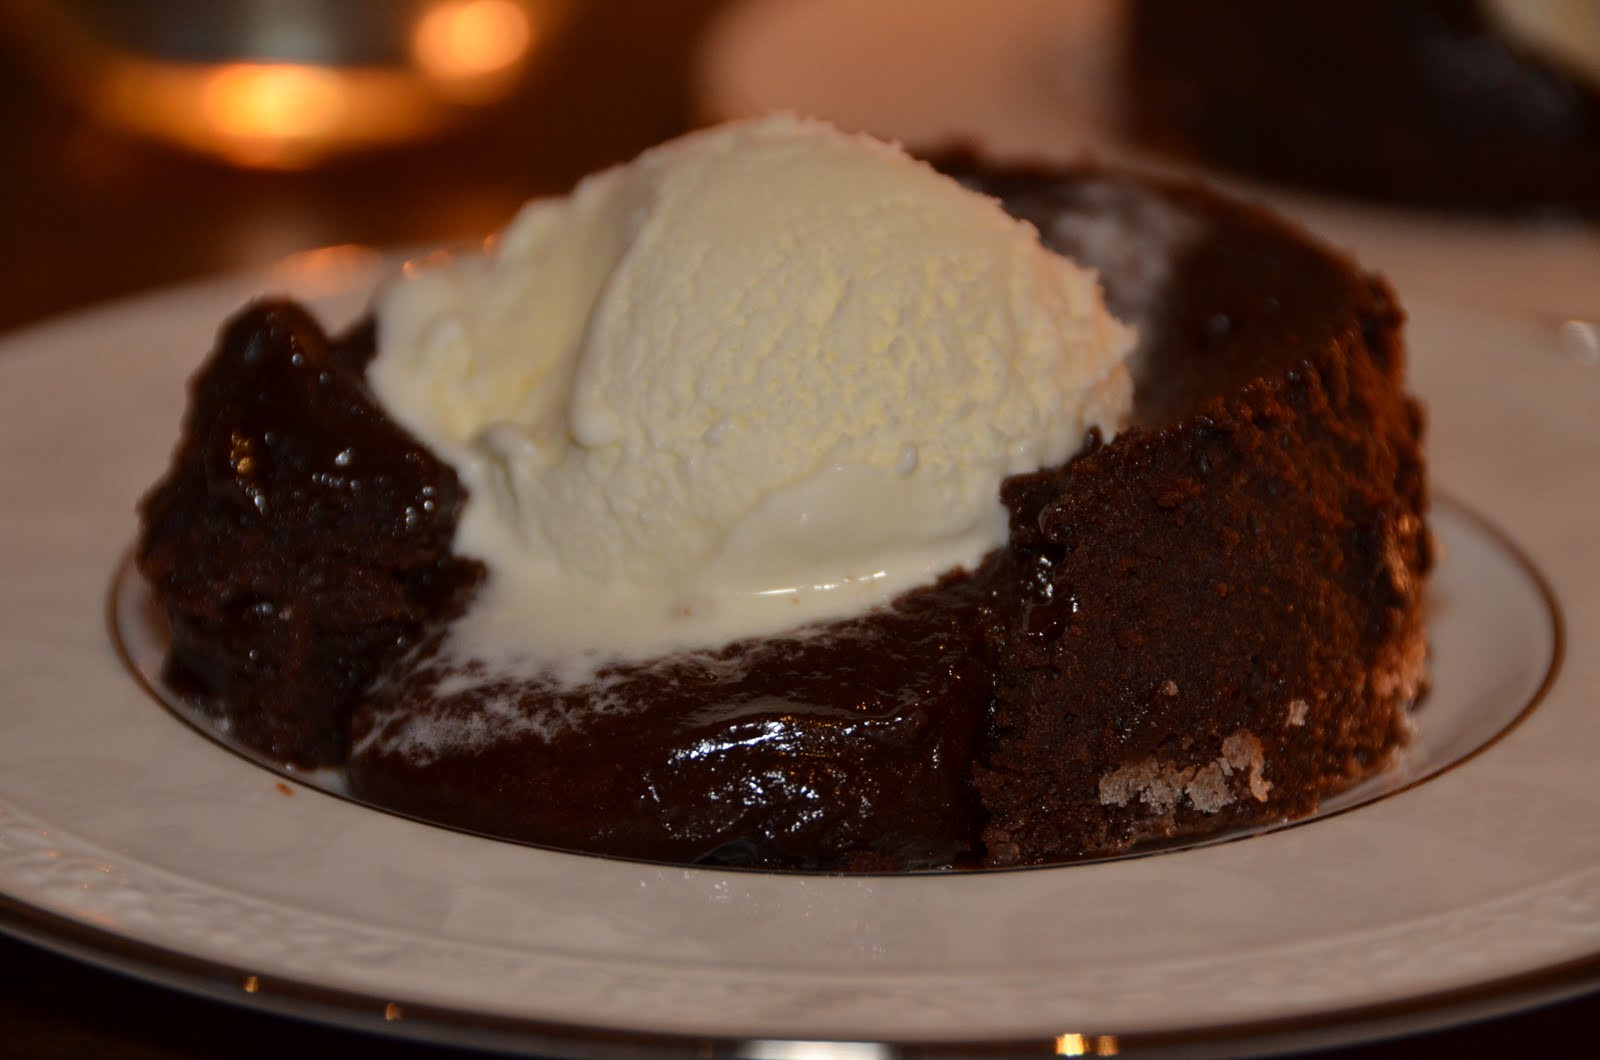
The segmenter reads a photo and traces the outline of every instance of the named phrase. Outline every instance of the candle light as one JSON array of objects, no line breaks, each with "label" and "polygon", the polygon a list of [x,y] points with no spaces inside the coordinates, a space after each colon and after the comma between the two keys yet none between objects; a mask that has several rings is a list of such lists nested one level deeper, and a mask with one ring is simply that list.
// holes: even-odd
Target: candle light
[{"label": "candle light", "polygon": [[114,126],[240,165],[263,168],[302,168],[336,154],[423,137],[507,96],[558,26],[569,0],[342,0],[274,5],[268,0],[218,6],[186,0],[106,2],[30,0],[9,6],[10,29],[25,42],[42,75],[94,114]]}]

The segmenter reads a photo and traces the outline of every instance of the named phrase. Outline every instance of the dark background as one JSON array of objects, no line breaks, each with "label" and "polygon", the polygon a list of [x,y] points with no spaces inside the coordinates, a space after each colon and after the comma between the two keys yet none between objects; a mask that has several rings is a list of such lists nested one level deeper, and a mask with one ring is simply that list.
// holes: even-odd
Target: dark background
[{"label": "dark background", "polygon": [[532,195],[564,191],[581,176],[681,132],[693,122],[690,72],[699,30],[726,0],[576,0],[573,13],[515,97],[458,129],[419,146],[338,160],[316,171],[289,173],[239,171],[109,132],[40,88],[17,42],[0,39],[0,231],[4,237],[4,282],[0,286],[0,330],[128,293],[270,261],[292,251],[338,243],[391,245],[475,238],[501,226],[520,203]]}]

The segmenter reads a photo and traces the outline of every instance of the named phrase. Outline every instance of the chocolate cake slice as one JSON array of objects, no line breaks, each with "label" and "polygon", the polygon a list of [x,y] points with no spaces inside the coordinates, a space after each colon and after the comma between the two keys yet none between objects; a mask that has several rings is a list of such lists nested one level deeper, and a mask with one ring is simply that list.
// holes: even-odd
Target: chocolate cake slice
[{"label": "chocolate cake slice", "polygon": [[212,357],[193,381],[183,435],[167,476],[142,501],[143,530],[135,559],[152,587],[173,637],[164,675],[173,687],[217,717],[235,739],[296,767],[338,764],[346,757],[348,709],[376,676],[429,626],[454,614],[483,573],[480,563],[452,556],[449,545],[464,494],[453,472],[400,429],[373,403],[360,378],[373,346],[370,326],[335,344],[305,309],[289,302],[262,302],[243,311],[224,327]]},{"label": "chocolate cake slice", "polygon": [[[147,502],[140,561],[174,627],[171,665],[249,744],[285,761],[343,761],[353,792],[380,805],[457,827],[590,853],[691,863],[863,871],[1055,862],[1123,850],[1135,843],[1290,817],[1385,766],[1404,743],[1426,670],[1420,599],[1430,561],[1418,407],[1404,394],[1400,313],[1387,287],[1278,219],[1199,189],[1092,170],[998,172],[955,159],[948,170],[1038,226],[1046,242],[1101,270],[1112,308],[1141,327],[1133,426],[1061,466],[1006,480],[1011,540],[971,571],[956,571],[871,613],[774,637],[607,668],[585,686],[495,672],[448,643],[479,569],[449,551],[460,486],[371,402],[360,380],[370,330],[330,345],[301,313],[276,305],[241,316],[202,376],[173,471]],[[293,437],[306,455],[273,459],[263,483],[223,459],[237,433],[266,453]],[[369,491],[336,481],[347,449],[382,467]],[[260,600],[316,619],[303,633],[264,622]]]},{"label": "chocolate cake slice", "polygon": [[[1419,407],[1404,395],[1400,311],[1388,289],[1262,212],[1221,202],[1198,188],[1168,187],[1159,194],[1114,180],[1010,174],[976,179],[1064,251],[1103,268],[1113,309],[1133,312],[1145,336],[1135,409],[1141,425],[1059,469],[1012,479],[1004,492],[1013,517],[1003,599],[1013,608],[992,630],[993,736],[976,778],[988,819],[983,838],[989,863],[1048,860],[1240,823],[1309,814],[1320,799],[1374,771],[1408,738],[1408,713],[1425,683],[1422,578],[1431,565]],[[1105,232],[1176,250],[1151,289],[1155,266],[1129,261]]]}]

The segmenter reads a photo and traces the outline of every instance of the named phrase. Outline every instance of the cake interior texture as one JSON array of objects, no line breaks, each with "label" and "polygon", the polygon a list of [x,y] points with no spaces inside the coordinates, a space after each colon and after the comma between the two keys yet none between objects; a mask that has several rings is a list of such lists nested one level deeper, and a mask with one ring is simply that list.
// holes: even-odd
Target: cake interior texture
[{"label": "cake interior texture", "polygon": [[468,606],[484,570],[449,547],[464,492],[451,470],[386,417],[362,383],[375,338],[370,324],[334,339],[291,303],[259,302],[232,320],[198,377],[173,468],[145,499],[138,561],[173,632],[166,679],[243,743],[288,766],[339,766],[356,797],[437,823],[568,850],[676,862],[844,872],[1050,863],[1121,852],[1136,844],[1291,818],[1388,765],[1406,742],[1427,669],[1421,598],[1431,559],[1419,406],[1405,394],[1401,312],[1387,286],[1280,220],[1202,189],[1095,170],[1002,171],[948,158],[947,171],[1037,226],[1047,244],[1100,270],[1112,309],[1141,328],[1133,425],[1109,440],[1093,435],[1069,463],[1005,481],[1010,541],[983,560],[865,615],[778,635],[609,667],[581,686],[504,675],[444,649],[452,619]]}]

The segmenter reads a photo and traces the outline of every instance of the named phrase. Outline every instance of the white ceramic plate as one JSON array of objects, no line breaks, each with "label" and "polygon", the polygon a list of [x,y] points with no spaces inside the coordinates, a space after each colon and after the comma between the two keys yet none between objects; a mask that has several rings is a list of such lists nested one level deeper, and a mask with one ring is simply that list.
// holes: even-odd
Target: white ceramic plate
[{"label": "white ceramic plate", "polygon": [[143,693],[114,650],[107,617],[110,585],[134,533],[133,504],[167,459],[191,373],[223,316],[255,292],[285,288],[313,298],[332,321],[355,313],[381,267],[376,255],[346,247],[301,257],[272,275],[219,281],[90,311],[0,342],[0,925],[59,948],[179,986],[423,1037],[598,1054],[713,1040],[750,1055],[783,1055],[774,1038],[943,1043],[1065,1041],[1067,1047],[1232,1041],[1237,1049],[1369,1034],[1575,991],[1600,976],[1600,710],[1600,654],[1576,651],[1558,665],[1562,638],[1584,645],[1600,633],[1600,510],[1586,486],[1600,460],[1600,377],[1550,325],[1423,300],[1413,304],[1414,381],[1431,406],[1434,476],[1456,498],[1437,512],[1446,552],[1433,596],[1437,683],[1409,780],[1489,746],[1426,781],[1339,815],[1241,841],[1094,865],[985,874],[883,878],[788,876],[657,867],[535,850],[424,826],[288,782],[209,742]]}]

